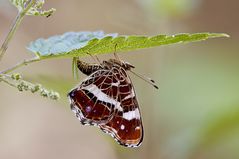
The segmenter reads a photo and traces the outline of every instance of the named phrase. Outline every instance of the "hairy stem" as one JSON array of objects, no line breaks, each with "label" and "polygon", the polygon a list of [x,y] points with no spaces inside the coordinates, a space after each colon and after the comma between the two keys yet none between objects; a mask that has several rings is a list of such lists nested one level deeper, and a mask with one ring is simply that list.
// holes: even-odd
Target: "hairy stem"
[{"label": "hairy stem", "polygon": [[7,49],[10,41],[11,41],[16,32],[16,31],[18,28],[20,24],[23,19],[23,18],[31,7],[35,4],[35,0],[31,0],[30,2],[24,10],[18,12],[18,16],[17,14],[16,18],[12,24],[11,28],[0,49],[0,62],[6,52]]},{"label": "hairy stem", "polygon": [[16,86],[8,81],[5,76],[1,75],[0,76],[0,83],[2,81],[13,87],[17,87]]},{"label": "hairy stem", "polygon": [[12,67],[5,70],[1,72],[0,73],[1,74],[6,74],[13,71],[18,68],[22,66],[27,65],[31,63],[36,62],[42,60],[38,57],[34,57],[34,58],[26,60],[24,60],[24,61],[19,63]]},{"label": "hairy stem", "polygon": [[10,42],[14,35],[22,20],[24,16],[25,15],[19,12],[11,27],[11,28],[0,49],[0,62],[5,53],[8,47],[9,42]]}]

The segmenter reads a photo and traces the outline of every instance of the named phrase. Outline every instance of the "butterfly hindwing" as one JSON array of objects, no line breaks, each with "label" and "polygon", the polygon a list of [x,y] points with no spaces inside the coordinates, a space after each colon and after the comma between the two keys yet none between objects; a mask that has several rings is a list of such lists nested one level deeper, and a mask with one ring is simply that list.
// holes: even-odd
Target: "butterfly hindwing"
[{"label": "butterfly hindwing", "polygon": [[101,124],[99,125],[102,130],[107,133],[108,133],[116,139],[116,141],[125,146],[134,147],[139,146],[143,138],[143,128],[141,120],[140,112],[135,94],[135,92],[130,79],[125,70],[121,68],[115,68],[111,70],[114,74],[114,78],[116,78],[117,82],[111,83],[112,87],[111,89],[117,92],[117,101],[120,102],[120,109],[115,109],[114,115],[113,115],[112,119],[105,124]]}]

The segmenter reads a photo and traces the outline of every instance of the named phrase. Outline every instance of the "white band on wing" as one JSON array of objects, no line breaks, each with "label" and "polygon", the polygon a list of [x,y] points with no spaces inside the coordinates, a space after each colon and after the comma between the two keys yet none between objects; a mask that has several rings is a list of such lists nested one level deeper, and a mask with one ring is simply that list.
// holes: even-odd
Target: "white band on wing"
[{"label": "white band on wing", "polygon": [[125,112],[123,114],[123,118],[129,120],[136,119],[140,119],[140,115],[139,110],[138,108],[135,109],[131,111]]},{"label": "white band on wing", "polygon": [[92,84],[89,85],[82,88],[80,89],[84,89],[88,91],[94,95],[96,97],[97,97],[98,100],[103,101],[107,103],[113,104],[117,110],[118,109],[119,111],[123,111],[123,109],[120,105],[120,102],[116,101],[115,99],[111,98],[99,89],[96,85]]}]

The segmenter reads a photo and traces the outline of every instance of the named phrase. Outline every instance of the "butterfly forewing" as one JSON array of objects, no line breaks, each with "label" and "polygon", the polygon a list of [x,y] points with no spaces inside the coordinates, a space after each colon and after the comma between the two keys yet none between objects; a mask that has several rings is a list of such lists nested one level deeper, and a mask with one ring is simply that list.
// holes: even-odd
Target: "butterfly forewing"
[{"label": "butterfly forewing", "polygon": [[103,131],[111,135],[118,142],[122,145],[130,147],[135,147],[139,146],[142,141],[143,137],[143,128],[139,109],[137,99],[136,100],[135,92],[130,79],[125,70],[125,69],[115,64],[111,69],[101,69],[93,73],[87,78],[76,88],[72,90],[69,94],[71,101],[72,109],[83,124],[87,124],[99,126]]},{"label": "butterfly forewing", "polygon": [[[114,109],[113,110],[114,104],[115,104],[113,100],[104,93],[101,91],[100,87],[104,88],[108,87],[103,77],[109,71],[102,70],[100,70],[94,73],[85,80],[76,88],[72,90],[69,94],[69,95],[71,102],[71,106],[72,110],[83,124],[95,125],[96,124],[104,123],[112,116]],[[107,102],[104,101],[106,100]]]}]

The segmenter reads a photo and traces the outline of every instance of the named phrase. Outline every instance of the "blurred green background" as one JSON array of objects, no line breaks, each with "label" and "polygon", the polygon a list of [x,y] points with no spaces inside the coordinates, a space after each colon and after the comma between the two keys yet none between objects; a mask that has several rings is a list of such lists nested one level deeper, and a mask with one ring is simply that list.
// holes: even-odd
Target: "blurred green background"
[{"label": "blurred green background", "polygon": [[[172,34],[186,32],[190,33],[197,32],[223,32],[232,36],[228,38],[212,39],[201,42],[182,45],[174,45],[142,50],[128,53],[119,53],[120,57],[136,66],[135,72],[141,73],[154,79],[161,89],[156,90],[140,79],[131,74],[140,104],[145,132],[145,137],[142,145],[135,149],[125,148],[117,144],[110,136],[103,133],[96,127],[82,126],[70,109],[68,100],[65,93],[86,77],[80,73],[80,80],[74,80],[71,73],[71,59],[63,59],[42,61],[17,70],[27,78],[59,91],[62,96],[61,101],[52,101],[27,92],[19,92],[5,84],[1,83],[0,88],[0,158],[5,159],[51,159],[55,158],[60,159],[90,158],[105,159],[203,159],[239,159],[239,153],[239,47],[238,43],[239,39],[239,1],[235,0],[220,1],[216,0],[102,0],[62,0],[52,1],[48,0],[44,8],[56,8],[57,12],[49,18],[37,17],[26,17],[10,45],[6,55],[0,65],[1,69],[9,67],[22,60],[33,56],[24,48],[29,42],[41,37],[45,38],[57,34],[61,34],[68,31],[88,31],[103,30],[108,33],[115,32],[125,35],[135,34],[140,35]],[[8,31],[11,23],[16,15],[16,9],[6,0],[0,0],[0,42],[2,42]],[[108,54],[100,56],[101,60],[114,57]],[[91,57],[84,57],[85,61],[92,62]]]}]

